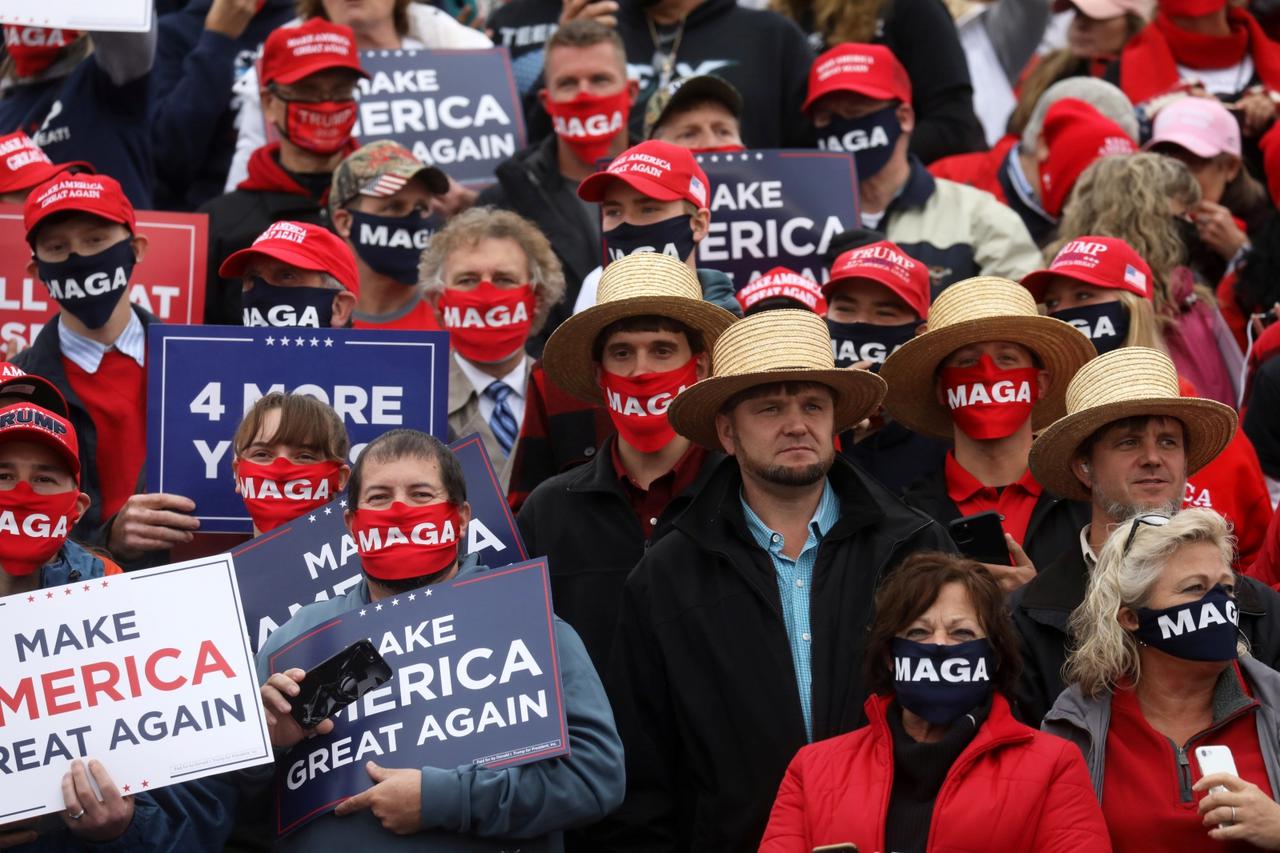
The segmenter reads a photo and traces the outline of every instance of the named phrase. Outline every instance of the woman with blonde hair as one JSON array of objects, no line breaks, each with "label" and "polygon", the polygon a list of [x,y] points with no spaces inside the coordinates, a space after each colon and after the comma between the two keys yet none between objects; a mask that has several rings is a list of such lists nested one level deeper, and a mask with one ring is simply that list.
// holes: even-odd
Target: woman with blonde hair
[{"label": "woman with blonde hair", "polygon": [[[1173,516],[1141,514],[1115,528],[1100,553],[1083,602],[1069,619],[1075,642],[1064,672],[1069,685],[1044,719],[1043,730],[1075,742],[1083,753],[1116,850],[1221,850],[1220,841],[1241,841],[1272,848],[1280,846],[1280,808],[1271,795],[1280,790],[1280,674],[1247,656],[1239,645],[1236,577],[1231,567],[1235,543],[1226,522],[1212,510],[1190,509]],[[1200,764],[1203,746],[1227,746],[1234,761],[1236,774],[1209,774]]]}]

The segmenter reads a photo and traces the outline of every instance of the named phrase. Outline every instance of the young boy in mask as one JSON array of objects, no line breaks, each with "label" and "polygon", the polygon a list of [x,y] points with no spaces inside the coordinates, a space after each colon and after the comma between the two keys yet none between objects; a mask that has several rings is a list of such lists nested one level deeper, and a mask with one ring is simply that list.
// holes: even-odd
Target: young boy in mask
[{"label": "young boy in mask", "polygon": [[409,150],[391,140],[382,140],[363,146],[343,160],[334,173],[328,201],[329,214],[333,229],[353,248],[360,277],[359,295],[353,314],[355,328],[427,330],[439,328],[433,308],[425,298],[418,280],[418,264],[432,234],[443,224],[434,199],[448,192],[449,180],[441,170],[418,161]]},{"label": "young boy in mask", "polygon": [[[383,767],[382,760],[363,762],[374,785],[275,844],[283,852],[321,849],[380,850],[403,846],[394,836],[415,836],[409,843],[421,849],[450,850],[480,848],[477,838],[517,838],[539,849],[562,849],[562,830],[596,822],[619,805],[623,792],[623,754],[603,687],[575,631],[558,617],[554,623],[570,750],[566,756],[510,767]],[[291,701],[308,675],[298,668],[274,673],[269,664],[276,652],[337,615],[384,602],[389,606],[417,590],[461,578],[482,576],[488,569],[460,551],[471,515],[462,468],[453,453],[435,438],[414,430],[396,429],[367,444],[351,471],[347,522],[359,553],[364,579],[346,595],[305,607],[270,636],[256,657],[272,746],[286,750],[313,733],[328,733],[334,724],[327,720],[304,732],[289,714]],[[368,726],[379,726],[376,715]]]},{"label": "young boy in mask", "polygon": [[600,302],[569,319],[549,338],[542,363],[552,383],[588,405],[605,406],[617,432],[595,451],[588,463],[546,480],[530,494],[516,518],[530,552],[548,555],[557,610],[578,630],[597,667],[607,666],[624,580],[649,546],[671,530],[673,521],[722,457],[676,434],[667,421],[666,408],[679,391],[708,375],[711,348],[720,333],[734,321],[733,315],[703,300],[697,279],[686,264],[659,253],[640,253],[613,262],[601,277]]},{"label": "young boy in mask", "polygon": [[24,207],[24,222],[32,252],[27,274],[42,281],[61,310],[55,321],[46,324],[31,347],[14,358],[20,368],[49,380],[67,400],[69,418],[80,438],[82,487],[92,501],[76,522],[75,537],[107,547],[126,564],[140,561],[144,555],[189,541],[199,522],[187,515],[196,507],[187,497],[162,493],[136,494],[145,458],[146,391],[145,358],[146,327],[156,320],[144,310],[131,305],[127,296],[134,266],[147,253],[147,237],[137,234],[134,210],[117,182],[106,175],[60,175],[31,191]]},{"label": "young boy in mask", "polygon": [[296,27],[283,27],[273,31],[264,44],[261,64],[261,95],[264,118],[277,130],[279,140],[259,148],[250,158],[248,176],[235,191],[219,196],[200,208],[209,215],[209,273],[207,281],[205,323],[240,324],[240,282],[219,278],[218,260],[250,245],[272,222],[287,220],[319,224],[326,222],[325,204],[334,171],[343,159],[358,147],[350,133],[357,119],[355,96],[358,79],[367,76],[360,66],[354,35],[349,27],[335,24],[317,16]]},{"label": "young boy in mask", "polygon": [[243,326],[341,328],[349,326],[360,289],[355,258],[349,246],[327,229],[309,223],[282,221],[270,225],[250,246],[231,255],[219,266],[219,276],[240,282]]},{"label": "young boy in mask", "polygon": [[[709,234],[711,187],[707,177],[689,149],[666,142],[649,139],[623,152],[610,163],[607,169],[587,177],[577,189],[582,201],[600,203],[606,264],[638,252],[660,252],[683,262],[696,273],[705,299],[733,313],[740,314],[731,279],[717,270],[696,268],[696,246]],[[602,267],[596,269],[584,279],[573,310],[581,311],[594,304]]]},{"label": "young boy in mask", "polygon": [[890,386],[884,404],[889,414],[910,430],[954,443],[944,465],[915,483],[904,499],[942,524],[987,511],[999,512],[1010,560],[988,566],[1007,590],[1015,589],[1035,576],[1035,566],[1046,565],[1068,548],[1078,546],[1078,531],[1088,517],[1088,507],[1045,491],[1027,469],[1033,433],[1063,414],[1066,385],[1078,369],[1097,354],[1088,339],[1067,323],[1040,315],[1029,291],[1013,281],[981,276],[952,286],[935,300],[928,312],[927,331],[909,341],[887,358],[879,372]]}]

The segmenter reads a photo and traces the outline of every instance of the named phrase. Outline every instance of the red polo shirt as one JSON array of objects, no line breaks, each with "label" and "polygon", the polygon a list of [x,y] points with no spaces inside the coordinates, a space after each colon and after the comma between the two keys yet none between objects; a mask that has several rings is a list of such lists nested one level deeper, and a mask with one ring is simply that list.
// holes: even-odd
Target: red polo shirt
[{"label": "red polo shirt", "polygon": [[985,486],[955,460],[953,451],[948,451],[945,463],[945,474],[948,496],[957,507],[963,517],[986,511],[993,510],[1002,514],[1004,531],[1012,536],[1020,545],[1024,545],[1028,525],[1035,505],[1042,491],[1042,487],[1034,478],[1028,468],[1018,480],[1000,489],[990,486]]},{"label": "red polo shirt", "polygon": [[646,540],[651,537],[660,515],[671,501],[694,483],[707,456],[706,450],[695,444],[691,446],[670,471],[654,480],[646,491],[624,468],[616,440],[611,443],[611,458],[615,472],[619,479],[621,487],[643,528]]}]

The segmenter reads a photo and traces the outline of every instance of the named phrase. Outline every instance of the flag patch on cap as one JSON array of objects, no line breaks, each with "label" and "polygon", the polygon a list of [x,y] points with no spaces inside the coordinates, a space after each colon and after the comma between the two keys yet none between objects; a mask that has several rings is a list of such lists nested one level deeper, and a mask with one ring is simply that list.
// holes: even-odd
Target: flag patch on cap
[{"label": "flag patch on cap", "polygon": [[1141,271],[1132,265],[1126,265],[1123,279],[1126,284],[1134,287],[1145,294],[1147,290],[1147,276]]}]

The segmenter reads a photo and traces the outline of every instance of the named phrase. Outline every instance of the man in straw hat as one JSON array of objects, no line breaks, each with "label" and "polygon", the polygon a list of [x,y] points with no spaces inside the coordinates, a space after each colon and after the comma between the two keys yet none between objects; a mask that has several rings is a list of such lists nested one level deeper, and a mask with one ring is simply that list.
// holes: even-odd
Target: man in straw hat
[{"label": "man in straw hat", "polygon": [[989,566],[1006,589],[1015,589],[1035,575],[1035,564],[1046,564],[1070,545],[1087,517],[1087,506],[1071,503],[1045,489],[1027,469],[1033,433],[1061,415],[1066,384],[1079,368],[1096,354],[1091,343],[1070,324],[1040,315],[1029,292],[1014,281],[982,276],[957,283],[937,297],[928,314],[927,331],[903,345],[886,360],[880,372],[889,387],[884,406],[895,419],[914,432],[954,441],[943,467],[913,484],[905,499],[944,525],[987,511],[999,512],[1012,564]]},{"label": "man in straw hat", "polygon": [[546,480],[533,491],[519,512],[518,521],[529,552],[548,556],[557,612],[578,631],[598,668],[603,670],[608,662],[624,580],[651,544],[670,531],[673,520],[707,479],[719,456],[676,434],[667,421],[667,408],[678,393],[709,373],[709,348],[735,318],[724,310],[703,300],[698,280],[688,266],[666,255],[647,253],[622,258],[609,266],[601,280],[600,303],[566,320],[547,341],[542,363],[552,383],[585,403],[606,408],[618,434],[608,437],[589,462]]},{"label": "man in straw hat", "polygon": [[627,800],[601,830],[600,847],[610,849],[685,849],[694,838],[700,851],[755,850],[787,764],[802,745],[858,727],[865,697],[857,667],[878,580],[916,549],[952,548],[943,530],[835,453],[833,436],[868,416],[884,396],[884,382],[869,371],[836,369],[824,320],[809,311],[781,309],[747,317],[727,329],[714,346],[713,376],[683,391],[668,412],[675,431],[705,448],[729,453],[677,520],[671,533],[651,546],[626,581],[607,683],[627,754]]},{"label": "man in straw hat", "polygon": [[[1074,544],[1010,598],[1010,608],[1024,646],[1024,667],[1018,699],[1019,711],[1025,721],[1036,726],[1064,688],[1061,673],[1069,641],[1068,618],[1081,602],[1098,551],[1116,525],[1145,510],[1169,515],[1181,509],[1186,479],[1214,459],[1232,439],[1237,419],[1230,407],[1207,399],[1180,396],[1176,369],[1165,353],[1141,347],[1125,347],[1096,358],[1078,372],[1066,390],[1066,414],[1037,437],[1030,454],[1030,467],[1039,482],[1068,498],[1090,501],[1091,515]],[[1239,574],[1235,593],[1240,613],[1239,629],[1250,642],[1252,656],[1274,667],[1280,662],[1280,594],[1254,579]]]}]

